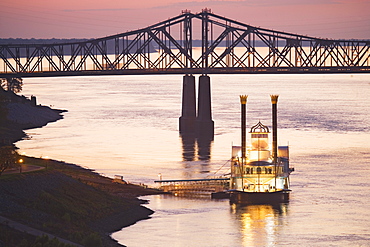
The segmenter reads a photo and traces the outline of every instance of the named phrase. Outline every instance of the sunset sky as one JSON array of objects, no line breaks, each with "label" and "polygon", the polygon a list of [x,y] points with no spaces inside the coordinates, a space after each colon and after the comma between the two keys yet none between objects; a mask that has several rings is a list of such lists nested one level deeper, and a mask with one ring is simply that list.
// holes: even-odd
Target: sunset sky
[{"label": "sunset sky", "polygon": [[212,12],[250,25],[316,37],[330,38],[361,39],[370,39],[370,0],[210,0],[206,1],[198,0],[108,0],[100,1],[92,0],[1,0],[0,5],[1,10],[0,21],[0,38],[96,38],[125,32],[148,26],[160,21],[179,15],[181,10],[188,9],[194,13],[199,12],[204,8],[211,8]]}]

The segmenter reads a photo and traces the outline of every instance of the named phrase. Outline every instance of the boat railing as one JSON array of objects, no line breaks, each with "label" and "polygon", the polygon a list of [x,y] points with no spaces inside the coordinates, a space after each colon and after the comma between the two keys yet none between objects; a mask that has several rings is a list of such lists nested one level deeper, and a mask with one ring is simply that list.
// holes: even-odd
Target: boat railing
[{"label": "boat railing", "polygon": [[266,177],[273,176],[288,176],[295,169],[289,167],[289,159],[281,157],[279,157],[276,166],[272,164],[269,166],[263,166],[249,165],[247,164],[243,166],[238,162],[236,161],[231,161],[233,162],[231,168],[231,174],[234,176],[249,176],[249,175],[253,176],[258,175]]}]

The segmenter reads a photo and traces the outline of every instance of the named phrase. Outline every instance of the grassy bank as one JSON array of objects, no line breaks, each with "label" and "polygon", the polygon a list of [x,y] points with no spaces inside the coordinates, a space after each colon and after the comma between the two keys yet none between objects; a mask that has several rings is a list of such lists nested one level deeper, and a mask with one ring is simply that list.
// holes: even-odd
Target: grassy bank
[{"label": "grassy bank", "polygon": [[[109,237],[109,233],[130,225],[139,220],[148,218],[152,211],[142,206],[145,202],[136,198],[141,195],[156,194],[161,192],[153,189],[146,189],[138,185],[115,183],[110,179],[102,176],[92,171],[75,165],[57,161],[27,157],[23,157],[24,163],[46,167],[42,170],[28,173],[7,174],[0,177],[0,200],[1,204],[0,215],[21,223],[82,245],[86,245],[86,241],[95,241],[96,246],[120,246]],[[18,237],[12,238],[11,234],[23,234],[6,228],[9,236],[0,236],[2,242],[10,241],[9,246],[18,246],[22,239]],[[29,241],[30,236],[23,236]]]}]

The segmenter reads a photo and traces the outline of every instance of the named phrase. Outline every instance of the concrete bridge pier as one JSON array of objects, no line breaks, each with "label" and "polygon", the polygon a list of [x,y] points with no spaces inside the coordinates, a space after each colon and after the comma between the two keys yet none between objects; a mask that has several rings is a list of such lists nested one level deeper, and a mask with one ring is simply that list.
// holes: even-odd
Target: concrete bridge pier
[{"label": "concrete bridge pier", "polygon": [[210,81],[210,77],[206,75],[202,75],[199,77],[198,96],[198,113],[196,121],[196,134],[199,139],[201,137],[209,139],[208,138],[213,140],[214,134],[214,123],[212,119],[211,104],[211,94]]},{"label": "concrete bridge pier", "polygon": [[180,118],[179,119],[179,130],[181,134],[190,134],[190,133],[194,134],[195,132],[196,110],[196,100],[195,81],[195,77],[192,75],[187,75],[183,76],[183,81],[182,104],[182,114]]}]

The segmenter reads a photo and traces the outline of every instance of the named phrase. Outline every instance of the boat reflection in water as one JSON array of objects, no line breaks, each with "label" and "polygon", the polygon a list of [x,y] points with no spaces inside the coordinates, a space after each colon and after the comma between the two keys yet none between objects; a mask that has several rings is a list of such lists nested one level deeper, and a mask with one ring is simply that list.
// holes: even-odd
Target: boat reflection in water
[{"label": "boat reflection in water", "polygon": [[239,205],[235,204],[231,205],[231,213],[235,220],[233,221],[239,224],[235,227],[240,230],[241,246],[273,246],[277,241],[276,237],[278,234],[277,230],[282,230],[281,226],[284,225],[284,219],[288,212],[288,203],[279,203],[281,204],[261,205]]}]

